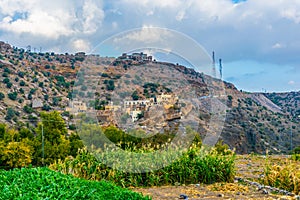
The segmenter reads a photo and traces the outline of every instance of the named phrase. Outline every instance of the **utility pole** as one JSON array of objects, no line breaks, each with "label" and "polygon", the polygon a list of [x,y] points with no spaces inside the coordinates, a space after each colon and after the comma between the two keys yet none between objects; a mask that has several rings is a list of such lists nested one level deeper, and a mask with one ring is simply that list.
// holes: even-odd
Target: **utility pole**
[{"label": "utility pole", "polygon": [[292,126],[291,124],[290,131],[290,148],[292,152],[292,139],[293,135],[292,130]]},{"label": "utility pole", "polygon": [[44,167],[44,135],[43,124],[41,125],[42,129],[42,163]]}]

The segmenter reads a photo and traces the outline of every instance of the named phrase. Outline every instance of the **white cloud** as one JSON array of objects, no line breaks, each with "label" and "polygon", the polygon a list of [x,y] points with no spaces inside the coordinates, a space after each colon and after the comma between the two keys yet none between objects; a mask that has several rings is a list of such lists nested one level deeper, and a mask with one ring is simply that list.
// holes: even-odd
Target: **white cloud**
[{"label": "white cloud", "polygon": [[0,29],[11,32],[19,34],[24,33],[29,33],[33,35],[41,35],[52,39],[56,39],[60,36],[68,36],[75,32],[71,29],[68,19],[72,18],[66,13],[61,12],[54,16],[42,11],[35,10],[30,13],[26,19],[18,19],[14,21],[10,16],[5,17],[0,25]]},{"label": "white cloud", "polygon": [[83,32],[87,34],[92,34],[96,32],[99,27],[100,29],[103,20],[104,18],[104,12],[102,9],[102,5],[101,1],[95,0],[85,0],[83,7],[83,22],[84,20],[83,27]]},{"label": "white cloud", "polygon": [[180,10],[176,16],[176,20],[178,21],[182,21],[185,17],[185,11],[182,10],[181,12]]},{"label": "white cloud", "polygon": [[74,41],[73,40],[72,45],[73,49],[78,52],[81,51],[85,52],[89,52],[91,50],[90,43],[87,41],[82,39],[78,39]]},{"label": "white cloud", "polygon": [[0,7],[0,16],[4,16],[0,22],[0,31],[3,32],[16,34],[16,38],[23,34],[27,34],[29,36],[34,36],[45,37],[45,40],[57,40],[62,37],[76,37],[82,34],[93,34],[100,28],[104,17],[104,12],[102,9],[102,1],[90,0],[74,0],[76,1],[68,0],[63,1],[57,0],[53,0],[50,2],[38,0],[31,0],[27,1],[17,0],[1,0]]},{"label": "white cloud", "polygon": [[118,27],[118,23],[114,21],[113,23],[112,21],[112,25],[113,29],[117,29]]},{"label": "white cloud", "polygon": [[155,7],[164,8],[175,8],[182,4],[182,1],[180,0],[147,0],[124,0],[123,2],[126,4],[131,5],[129,4],[136,6],[151,7],[151,8]]},{"label": "white cloud", "polygon": [[295,81],[292,80],[287,83],[290,85],[295,85]]},{"label": "white cloud", "polygon": [[273,45],[272,48],[275,49],[280,49],[285,47],[285,45],[280,43],[277,43]]},{"label": "white cloud", "polygon": [[150,26],[144,25],[141,29],[134,31],[133,29],[130,34],[127,34],[126,33],[125,38],[122,36],[118,38],[115,38],[114,41],[116,43],[123,41],[127,41],[128,43],[137,42],[149,43],[160,42],[164,42],[164,38],[169,35],[168,31],[164,30],[166,29],[152,28],[154,27],[150,25]]},{"label": "white cloud", "polygon": [[285,10],[284,9],[281,13],[281,16],[288,19],[293,21],[298,24],[300,23],[300,13],[299,9],[294,8],[290,8]]}]

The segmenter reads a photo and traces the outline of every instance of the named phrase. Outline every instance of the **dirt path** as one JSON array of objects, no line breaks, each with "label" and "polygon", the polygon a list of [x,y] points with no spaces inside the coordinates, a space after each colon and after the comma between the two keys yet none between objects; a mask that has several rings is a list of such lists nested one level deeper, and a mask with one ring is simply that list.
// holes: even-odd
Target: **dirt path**
[{"label": "dirt path", "polygon": [[[294,197],[279,195],[272,194],[267,191],[263,190],[258,190],[258,188],[241,182],[236,181],[233,183],[216,183],[211,185],[197,184],[190,185],[186,186],[165,186],[161,187],[141,188],[136,188],[132,190],[151,196],[154,200],[175,199],[179,199],[181,194],[187,195],[189,200],[198,199],[212,199],[210,200],[219,199],[248,199],[271,200],[276,199],[280,200],[297,199]],[[247,155],[245,156],[237,156],[236,163],[236,176],[245,179],[253,181],[258,181],[258,179],[263,173],[263,166],[267,159],[263,156],[255,156]],[[272,156],[269,161],[279,163],[286,163],[286,156]]]}]

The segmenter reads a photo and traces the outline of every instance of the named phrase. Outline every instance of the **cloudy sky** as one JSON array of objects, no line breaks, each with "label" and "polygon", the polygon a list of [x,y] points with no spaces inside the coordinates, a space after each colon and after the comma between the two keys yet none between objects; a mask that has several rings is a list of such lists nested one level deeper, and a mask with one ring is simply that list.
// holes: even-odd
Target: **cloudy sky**
[{"label": "cloudy sky", "polygon": [[233,83],[240,89],[248,91],[300,91],[300,66],[299,62],[300,46],[300,0],[270,0],[266,1],[256,0],[164,0],[116,0],[112,1],[94,0],[54,0],[50,1],[34,0],[0,0],[0,40],[7,42],[17,47],[24,48],[28,45],[38,49],[42,46],[42,51],[54,51],[59,53],[83,51],[90,52],[102,41],[121,32],[143,27],[158,27],[170,29],[185,34],[201,45],[209,54],[215,50],[217,58],[223,58],[223,79]]}]

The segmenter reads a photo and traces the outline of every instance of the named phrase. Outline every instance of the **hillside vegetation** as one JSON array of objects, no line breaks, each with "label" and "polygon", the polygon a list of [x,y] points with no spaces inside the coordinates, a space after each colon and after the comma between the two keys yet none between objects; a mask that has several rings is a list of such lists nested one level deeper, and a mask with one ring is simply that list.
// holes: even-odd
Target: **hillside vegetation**
[{"label": "hillside vegetation", "polygon": [[[174,79],[182,77],[193,87],[197,88],[197,94],[200,98],[209,96],[209,91],[214,90],[218,96],[221,91],[220,84],[225,86],[225,95],[220,100],[228,107],[225,124],[221,136],[222,140],[238,153],[265,153],[267,150],[272,153],[289,153],[292,148],[300,145],[299,122],[299,93],[271,94],[261,94],[268,98],[275,104],[281,108],[281,112],[277,112],[263,105],[249,93],[239,91],[231,84],[215,79],[182,66],[169,63],[154,62],[141,64],[124,65],[120,63],[115,63],[107,70],[104,65],[111,62],[113,58],[105,58],[95,55],[86,55],[82,53],[72,54],[56,54],[52,52],[41,53],[29,52],[0,42],[0,119],[4,122],[18,130],[27,127],[36,137],[38,133],[36,128],[41,120],[40,112],[56,110],[60,112],[67,125],[68,132],[74,131],[75,127],[71,120],[75,117],[71,113],[66,111],[70,100],[85,96],[89,99],[95,95],[95,99],[86,103],[97,110],[103,110],[111,99],[112,92],[127,87],[135,90],[124,89],[121,94],[133,97],[135,99],[144,99],[158,94],[162,91],[167,92],[175,89],[168,87],[168,81],[155,82],[147,81],[151,85],[140,84],[141,76],[159,75],[166,77],[171,81],[174,72]],[[207,105],[208,100],[204,100],[196,120],[199,125],[198,131],[203,138],[209,130],[209,122],[212,117],[211,108]],[[73,86],[81,79],[80,73],[89,76],[89,69],[96,69],[100,72],[94,78],[101,81],[95,86],[97,93],[93,94],[88,87],[77,88]],[[143,70],[148,74],[140,74],[139,69]],[[160,84],[157,88],[151,87],[156,84]],[[86,60],[93,60],[88,64]]]}]

